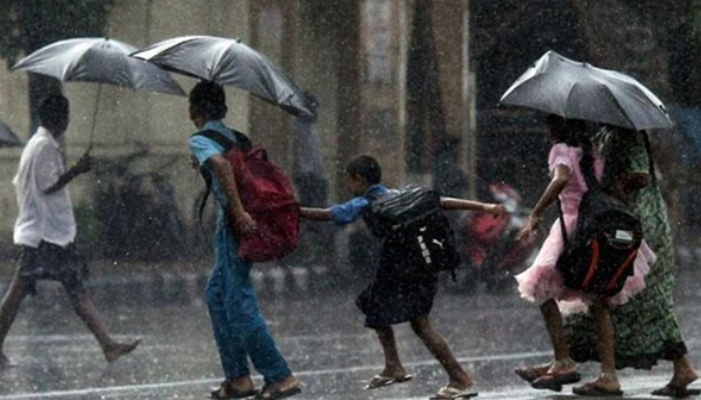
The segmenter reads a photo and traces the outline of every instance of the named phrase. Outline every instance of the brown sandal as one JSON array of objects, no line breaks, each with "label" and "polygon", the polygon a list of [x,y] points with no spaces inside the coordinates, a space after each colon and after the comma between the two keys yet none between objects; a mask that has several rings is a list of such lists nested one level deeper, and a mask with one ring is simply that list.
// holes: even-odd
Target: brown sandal
[{"label": "brown sandal", "polygon": [[210,398],[218,400],[235,399],[239,399],[254,396],[258,394],[258,390],[254,389],[247,391],[241,391],[232,386],[230,380],[226,380],[221,383],[220,387],[210,392]]},{"label": "brown sandal", "polygon": [[519,377],[530,383],[531,383],[540,377],[546,374],[551,367],[552,363],[551,363],[527,367],[517,367],[514,371]]},{"label": "brown sandal", "polygon": [[539,377],[532,382],[531,386],[536,389],[546,389],[558,392],[561,392],[563,384],[569,384],[579,382],[581,379],[581,375],[576,371],[575,371],[565,373],[549,372]]},{"label": "brown sandal", "polygon": [[582,385],[573,388],[573,393],[580,396],[597,397],[622,396],[623,395],[623,391],[619,389],[608,389],[600,386],[595,382],[589,382]]},{"label": "brown sandal", "polygon": [[668,384],[662,388],[653,391],[651,394],[655,396],[664,396],[674,398],[683,398],[693,396],[698,396],[701,392],[700,390],[696,389],[690,389],[672,384]]}]

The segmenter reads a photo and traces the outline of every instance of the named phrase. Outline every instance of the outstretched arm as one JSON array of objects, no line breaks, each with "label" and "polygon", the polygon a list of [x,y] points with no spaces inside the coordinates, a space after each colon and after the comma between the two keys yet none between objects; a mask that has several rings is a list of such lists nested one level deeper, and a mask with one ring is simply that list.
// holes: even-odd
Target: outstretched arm
[{"label": "outstretched arm", "polygon": [[447,210],[468,210],[489,212],[494,215],[502,214],[506,212],[505,208],[502,204],[489,203],[485,203],[477,201],[446,197],[441,197],[441,207]]},{"label": "outstretched arm", "polygon": [[332,213],[331,215],[330,209],[315,208],[301,207],[301,212],[300,216],[303,218],[312,220],[323,221],[329,221],[333,220]]}]

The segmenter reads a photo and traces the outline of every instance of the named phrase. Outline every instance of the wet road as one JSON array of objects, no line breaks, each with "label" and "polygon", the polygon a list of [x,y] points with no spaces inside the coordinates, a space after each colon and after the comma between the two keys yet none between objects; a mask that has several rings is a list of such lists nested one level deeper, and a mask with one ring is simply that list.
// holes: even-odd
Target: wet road
[{"label": "wet road", "polygon": [[[105,303],[105,293],[95,293],[99,309],[111,333],[123,341],[141,337],[144,342],[136,352],[111,364],[105,362],[95,340],[88,333],[62,297],[37,297],[27,301],[5,345],[5,353],[18,365],[0,372],[0,400],[19,399],[206,399],[210,388],[220,383],[221,373],[205,307],[199,296],[172,304],[135,304],[112,294],[111,305]],[[366,381],[382,368],[381,350],[372,332],[362,327],[362,318],[353,303],[358,287],[334,288],[311,295],[267,296],[261,299],[261,306],[273,333],[293,369],[303,382],[303,393],[293,398],[300,400],[315,399],[341,400],[368,399],[426,399],[448,381],[440,367],[405,324],[396,328],[400,354],[407,370],[416,377],[408,383],[371,391],[362,389]],[[433,316],[435,328],[443,334],[461,362],[475,379],[480,399],[555,399],[574,398],[569,386],[560,394],[532,389],[512,373],[515,366],[547,360],[549,354],[546,334],[537,309],[522,301],[512,291],[502,295],[481,294],[468,296],[443,289],[436,300]],[[681,275],[677,306],[693,362],[701,367],[701,322],[699,285],[701,273]],[[651,371],[624,371],[620,374],[626,398],[649,399],[651,390],[664,384],[671,375],[671,365],[665,363]],[[584,379],[591,379],[597,371],[597,364],[586,364],[582,369]]]}]

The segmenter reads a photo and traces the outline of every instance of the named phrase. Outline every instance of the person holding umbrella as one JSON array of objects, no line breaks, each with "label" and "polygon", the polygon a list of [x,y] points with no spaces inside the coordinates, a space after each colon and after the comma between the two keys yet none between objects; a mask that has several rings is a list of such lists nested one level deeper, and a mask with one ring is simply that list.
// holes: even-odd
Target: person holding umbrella
[{"label": "person holding umbrella", "polygon": [[[546,119],[553,141],[548,160],[551,179],[550,183],[533,209],[526,224],[519,235],[518,240],[529,238],[538,227],[542,213],[559,197],[564,222],[555,221],[534,262],[527,270],[516,276],[521,297],[539,305],[553,346],[554,358],[546,370],[530,381],[533,388],[560,391],[563,384],[574,383],[580,380],[576,364],[570,355],[563,330],[561,309],[566,303],[572,311],[584,311],[588,307],[595,319],[598,351],[601,356],[601,373],[596,380],[574,388],[573,392],[578,395],[601,396],[622,394],[615,367],[614,344],[614,329],[611,321],[609,308],[625,303],[644,288],[643,278],[655,256],[646,244],[642,244],[634,262],[634,275],[628,278],[622,290],[613,297],[604,297],[587,294],[580,290],[568,288],[556,267],[557,261],[564,249],[565,243],[563,228],[570,235],[577,223],[579,203],[587,189],[582,169],[587,167],[599,179],[602,172],[602,164],[594,159],[591,144],[585,134],[585,123],[581,120],[568,120],[551,113]],[[516,372],[521,375],[529,370],[520,370]]]},{"label": "person holding umbrella", "polygon": [[22,248],[16,272],[0,305],[0,367],[9,365],[9,360],[2,351],[2,346],[24,299],[27,295],[36,293],[36,281],[42,279],[57,280],[62,284],[68,294],[75,311],[97,339],[107,361],[111,362],[132,351],[139,345],[140,339],[127,343],[116,342],[109,336],[97,315],[84,284],[87,274],[87,265],[73,251],[72,246],[76,233],[76,225],[70,196],[67,186],[74,178],[90,170],[92,160],[87,156],[83,156],[76,165],[65,171],[58,140],[64,134],[69,122],[69,102],[64,96],[54,95],[43,100],[39,110],[40,126],[24,148],[17,173],[13,180],[19,208],[19,214],[14,227],[14,243]]},{"label": "person holding umbrella", "polygon": [[[235,231],[245,235],[256,229],[256,223],[242,206],[231,166],[224,156],[224,148],[210,138],[194,133],[189,141],[189,148],[194,160],[206,176],[211,178],[213,192],[218,204],[218,216],[215,231],[215,257],[214,266],[206,288],[207,302],[213,331],[225,377],[220,387],[210,393],[212,399],[242,398],[256,395],[260,399],[273,400],[288,397],[301,392],[299,379],[294,376],[276,345],[258,308],[256,296],[250,277],[251,263],[245,262],[237,256],[237,241],[233,233]],[[209,81],[201,81],[190,91],[189,102],[190,118],[199,131],[214,130],[236,143],[236,135],[221,121],[228,111],[224,91],[219,84]],[[265,385],[260,392],[254,389],[248,363],[249,357],[255,369],[263,375]]]},{"label": "person holding umbrella", "polygon": [[[606,164],[603,187],[627,203],[641,220],[645,239],[658,256],[646,279],[646,288],[627,303],[612,310],[612,318],[615,329],[615,364],[618,369],[629,367],[649,369],[660,359],[673,361],[674,373],[668,384],[654,391],[653,395],[679,397],[700,394],[697,389],[687,389],[688,385],[697,379],[697,373],[686,355],[687,351],[673,308],[674,270],[674,254],[666,207],[659,188],[656,183],[650,148],[645,131],[652,129],[669,129],[674,125],[661,100],[651,91],[631,76],[569,59],[549,50],[539,60],[511,85],[501,98],[500,104],[521,106],[546,112],[600,123],[605,128],[594,137],[597,147]],[[578,362],[602,360],[604,356],[597,351],[596,325],[588,315],[576,314],[566,318],[564,335],[572,358]],[[516,369],[517,374],[532,383],[553,367],[552,363]]]},{"label": "person holding umbrella", "polygon": [[[673,375],[668,384],[652,393],[659,396],[682,397],[700,394],[699,390],[686,388],[699,377],[687,355],[687,349],[674,309],[673,293],[675,277],[674,252],[671,233],[665,202],[655,178],[650,146],[646,132],[604,125],[594,137],[594,141],[606,164],[603,185],[627,203],[640,218],[646,240],[654,250],[658,258],[646,279],[646,289],[628,303],[614,310],[612,314],[613,322],[616,327],[616,356],[618,369],[628,367],[650,369],[659,359],[673,362]],[[596,361],[599,357],[595,350],[596,336],[590,319],[584,315],[573,315],[565,319],[566,336],[573,357],[577,362]]]}]

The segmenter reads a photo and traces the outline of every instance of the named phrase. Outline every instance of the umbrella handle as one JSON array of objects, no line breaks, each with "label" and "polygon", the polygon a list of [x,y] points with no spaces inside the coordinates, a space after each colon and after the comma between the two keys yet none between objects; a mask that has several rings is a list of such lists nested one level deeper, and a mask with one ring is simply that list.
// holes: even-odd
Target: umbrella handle
[{"label": "umbrella handle", "polygon": [[96,122],[99,106],[101,95],[102,88],[102,84],[98,84],[97,98],[95,102],[95,106],[92,119],[91,127],[91,131],[90,135],[89,144],[85,154],[87,155],[93,147]]}]

